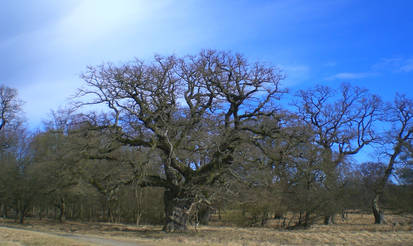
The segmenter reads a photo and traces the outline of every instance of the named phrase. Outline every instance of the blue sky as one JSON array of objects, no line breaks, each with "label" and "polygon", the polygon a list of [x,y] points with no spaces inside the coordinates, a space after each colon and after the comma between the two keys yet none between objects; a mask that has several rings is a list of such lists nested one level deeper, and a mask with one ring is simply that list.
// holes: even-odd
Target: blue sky
[{"label": "blue sky", "polygon": [[256,1],[228,0],[155,0],[151,1],[127,0],[4,0],[0,9],[0,83],[18,89],[21,97],[26,103],[24,107],[27,119],[32,127],[40,126],[42,119],[46,119],[50,110],[62,106],[82,83],[79,76],[88,65],[97,65],[108,61],[116,63],[130,60],[136,57],[148,59],[155,53],[165,55],[172,54],[183,55],[196,53],[202,49],[210,48],[243,53],[252,60],[264,61],[281,67],[288,74],[284,84],[292,90],[307,88],[316,84],[336,86],[345,81],[368,89],[390,101],[397,91],[413,97],[413,1],[407,0],[378,1],[326,0]]}]

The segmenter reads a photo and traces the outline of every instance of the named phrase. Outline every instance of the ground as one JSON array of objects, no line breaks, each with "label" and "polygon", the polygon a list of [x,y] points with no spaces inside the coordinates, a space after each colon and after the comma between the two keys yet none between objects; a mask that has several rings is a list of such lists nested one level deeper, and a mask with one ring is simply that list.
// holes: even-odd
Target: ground
[{"label": "ground", "polygon": [[0,220],[0,246],[23,245],[44,245],[83,246],[106,245],[133,246],[131,245],[146,246],[156,245],[165,246],[191,245],[212,246],[224,245],[233,246],[278,245],[397,245],[413,245],[413,217],[407,216],[388,216],[388,225],[375,225],[371,223],[373,219],[371,215],[363,214],[349,214],[349,218],[344,221],[338,220],[337,224],[328,226],[320,225],[315,225],[308,229],[292,230],[286,230],[276,229],[277,221],[273,220],[268,227],[262,228],[257,227],[241,228],[215,225],[199,227],[196,232],[193,227],[188,233],[165,233],[161,231],[161,226],[141,226],[137,227],[132,225],[101,223],[91,223],[69,222],[61,224],[51,220],[43,220],[29,219],[26,225],[19,225],[9,220]]}]

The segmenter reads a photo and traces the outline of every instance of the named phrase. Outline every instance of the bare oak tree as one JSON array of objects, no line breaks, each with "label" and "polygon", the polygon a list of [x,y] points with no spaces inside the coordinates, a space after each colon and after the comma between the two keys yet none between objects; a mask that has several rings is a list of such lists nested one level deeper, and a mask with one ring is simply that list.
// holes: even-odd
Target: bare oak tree
[{"label": "bare oak tree", "polygon": [[21,123],[21,109],[22,103],[18,98],[18,94],[16,89],[13,89],[3,85],[0,85],[0,167],[1,172],[0,177],[0,199],[3,215],[6,215],[8,207],[13,203],[13,199],[10,197],[19,192],[13,192],[16,190],[11,188],[18,187],[18,180],[14,174],[19,175],[16,171],[24,158],[19,158],[19,153],[23,142],[24,130]]},{"label": "bare oak tree", "polygon": [[21,110],[22,103],[23,102],[18,99],[18,94],[16,89],[11,88],[1,85],[0,88],[0,130],[2,130],[5,126],[7,124],[11,122],[17,118],[18,114]]},{"label": "bare oak tree", "polygon": [[19,120],[22,116],[18,114],[21,112],[22,101],[18,99],[18,95],[17,90],[3,85],[1,85],[0,88],[0,140],[1,140],[0,144],[0,148],[7,147],[9,145],[8,140],[7,134],[5,132],[5,128],[9,125],[10,127],[14,126],[14,129],[20,123]]},{"label": "bare oak tree", "polygon": [[109,127],[118,142],[126,146],[138,146],[155,149],[162,164],[162,168],[158,175],[148,175],[140,179],[141,186],[158,186],[166,188],[164,196],[166,221],[164,231],[185,231],[190,209],[207,198],[202,191],[202,186],[214,183],[221,177],[222,172],[234,163],[234,152],[242,137],[242,127],[245,122],[264,114],[269,114],[273,109],[272,104],[280,95],[279,81],[284,78],[277,69],[259,64],[249,64],[242,55],[206,50],[197,55],[180,58],[172,56],[167,57],[155,56],[154,62],[148,63],[138,60],[121,66],[105,65],[97,67],[90,67],[83,77],[88,87],[79,91],[79,96],[94,96],[94,100],[80,104],[106,104],[113,112],[113,119]]},{"label": "bare oak tree", "polygon": [[159,186],[165,188],[164,196],[166,221],[164,231],[182,231],[187,229],[186,225],[191,208],[208,198],[201,191],[203,186],[216,182],[225,170],[233,164],[234,160],[233,156],[238,144],[241,140],[244,123],[261,115],[269,114],[274,110],[273,103],[282,94],[278,84],[284,76],[275,68],[258,64],[249,64],[242,55],[208,50],[193,56],[187,56],[182,58],[155,56],[154,61],[149,64],[139,60],[120,66],[115,66],[110,64],[89,68],[83,77],[88,87],[79,90],[78,97],[94,98],[79,105],[104,104],[113,111],[113,120],[105,126],[111,130],[112,136],[124,146],[152,148],[157,151],[162,167],[158,175],[148,175],[140,179],[141,186]]},{"label": "bare oak tree", "polygon": [[[299,91],[295,105],[297,109],[297,114],[301,116],[304,121],[311,126],[315,135],[314,143],[323,149],[323,170],[325,174],[324,184],[326,188],[326,192],[332,192],[331,201],[334,201],[334,186],[336,186],[337,167],[342,164],[347,156],[356,154],[365,146],[373,142],[376,138],[373,126],[374,121],[378,118],[381,101],[377,96],[369,94],[366,90],[357,87],[353,87],[348,84],[342,84],[339,91],[334,90],[326,86],[317,86],[313,89]],[[327,216],[325,222],[330,224],[332,211]],[[332,203],[327,207],[335,207]]]},{"label": "bare oak tree", "polygon": [[385,153],[388,159],[387,165],[384,171],[384,175],[379,180],[375,190],[375,196],[372,202],[372,208],[376,224],[381,224],[385,222],[383,212],[380,208],[379,203],[380,199],[383,195],[385,186],[393,172],[396,164],[402,161],[401,157],[403,152],[410,152],[412,148],[413,134],[413,100],[403,95],[397,94],[394,100],[393,104],[389,105],[386,111],[385,110],[384,120],[391,123],[391,128],[385,133],[385,144],[391,149]]}]

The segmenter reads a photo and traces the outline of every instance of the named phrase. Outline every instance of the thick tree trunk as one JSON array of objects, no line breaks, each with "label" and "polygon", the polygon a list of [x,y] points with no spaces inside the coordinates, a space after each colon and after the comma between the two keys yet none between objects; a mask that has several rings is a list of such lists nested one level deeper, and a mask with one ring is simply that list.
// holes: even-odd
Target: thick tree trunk
[{"label": "thick tree trunk", "polygon": [[187,210],[189,206],[188,205],[188,201],[184,198],[180,198],[177,191],[172,191],[167,189],[164,193],[164,198],[165,212],[166,220],[164,225],[163,230],[167,232],[182,232],[188,230],[187,226],[188,218]]},{"label": "thick tree trunk", "polygon": [[378,194],[377,193],[374,199],[373,198],[372,208],[375,221],[375,224],[384,224],[385,222],[383,213],[380,209],[379,204],[380,195]]},{"label": "thick tree trunk", "polygon": [[210,217],[211,209],[208,207],[200,209],[199,213],[198,217],[199,216],[198,220],[201,225],[208,225]]}]

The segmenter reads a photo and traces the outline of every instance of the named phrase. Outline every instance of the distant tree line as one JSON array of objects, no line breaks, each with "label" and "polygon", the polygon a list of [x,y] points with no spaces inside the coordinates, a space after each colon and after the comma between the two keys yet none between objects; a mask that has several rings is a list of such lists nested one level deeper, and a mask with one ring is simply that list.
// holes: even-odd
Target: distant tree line
[{"label": "distant tree line", "polygon": [[[375,218],[374,223],[385,223],[384,210],[405,213],[412,211],[413,199],[413,99],[398,93],[393,102],[385,102],[365,89],[344,83],[337,89],[322,85],[290,94],[281,84],[286,77],[278,68],[260,63],[251,63],[243,55],[211,50],[206,50],[192,56],[156,56],[149,62],[137,60],[121,65],[105,64],[88,68],[82,76],[85,84],[78,92],[71,105],[51,113],[42,130],[33,133],[27,130],[16,89],[0,86],[0,210],[3,217],[11,217],[23,223],[26,216],[64,220],[101,221],[146,224],[163,224],[165,232],[186,231],[188,224],[208,223],[212,213],[217,214],[217,219],[245,226],[264,226],[269,218],[284,219],[282,227],[306,227],[320,220],[327,224],[334,223],[334,218],[350,210],[372,211]],[[377,158],[368,163],[356,164],[353,157],[367,146],[375,152]],[[292,214],[295,220],[285,221],[286,214]],[[94,105],[104,105],[98,111]]]}]

